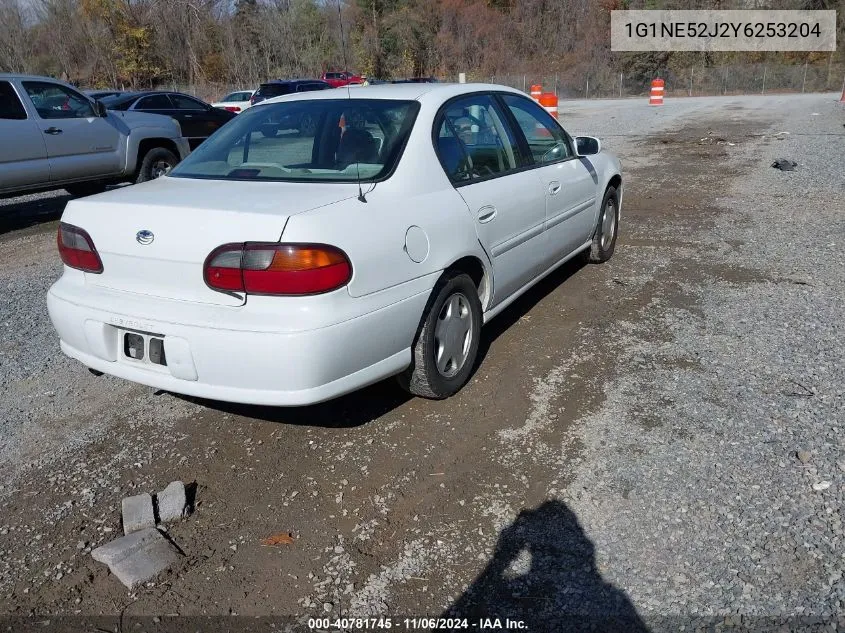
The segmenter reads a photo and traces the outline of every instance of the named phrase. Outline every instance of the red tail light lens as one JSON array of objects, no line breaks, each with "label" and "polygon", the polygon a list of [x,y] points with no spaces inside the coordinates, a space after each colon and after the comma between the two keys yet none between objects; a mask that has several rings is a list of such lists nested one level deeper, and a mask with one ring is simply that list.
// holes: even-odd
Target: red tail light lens
[{"label": "red tail light lens", "polygon": [[62,260],[66,266],[87,272],[99,274],[103,272],[102,262],[90,237],[87,232],[80,228],[66,223],[60,223],[57,238],[57,245]]},{"label": "red tail light lens", "polygon": [[204,277],[207,285],[215,290],[242,292],[260,295],[308,295],[328,292],[346,285],[351,278],[352,267],[345,253],[336,247],[322,244],[251,243],[242,244],[227,244],[217,248],[207,257],[204,268]]},{"label": "red tail light lens", "polygon": [[241,111],[241,108],[236,106],[224,106],[224,110],[231,112],[237,113]]}]

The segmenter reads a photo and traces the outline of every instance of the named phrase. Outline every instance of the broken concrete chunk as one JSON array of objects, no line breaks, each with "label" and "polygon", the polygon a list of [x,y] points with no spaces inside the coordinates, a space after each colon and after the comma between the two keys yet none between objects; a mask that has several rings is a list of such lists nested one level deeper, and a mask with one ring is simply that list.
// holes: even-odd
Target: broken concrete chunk
[{"label": "broken concrete chunk", "polygon": [[122,514],[124,534],[127,535],[137,531],[155,526],[155,520],[152,500],[151,495],[147,493],[129,497],[122,499]]},{"label": "broken concrete chunk", "polygon": [[184,514],[187,503],[185,487],[181,481],[173,481],[165,489],[157,494],[158,510],[158,514],[160,522],[168,522],[180,519]]},{"label": "broken concrete chunk", "polygon": [[117,539],[92,551],[92,557],[97,561],[108,565],[109,569],[125,586],[131,590],[152,579],[161,572],[170,567],[178,558],[178,553],[174,546],[154,528],[147,528]]}]

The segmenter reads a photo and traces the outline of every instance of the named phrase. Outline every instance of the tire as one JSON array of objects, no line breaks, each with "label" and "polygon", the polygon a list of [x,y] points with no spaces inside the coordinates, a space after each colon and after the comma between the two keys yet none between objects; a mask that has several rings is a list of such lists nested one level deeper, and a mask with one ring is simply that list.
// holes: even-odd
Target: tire
[{"label": "tire", "polygon": [[178,164],[179,160],[171,151],[162,147],[156,147],[149,150],[144,156],[137,174],[135,182],[140,183],[150,181],[168,173]]},{"label": "tire", "polygon": [[88,182],[84,183],[80,183],[68,185],[64,187],[67,192],[73,196],[78,197],[82,197],[102,193],[106,188],[106,183],[102,182]]},{"label": "tire", "polygon": [[[414,395],[431,399],[444,399],[457,393],[469,379],[477,358],[482,320],[482,311],[477,288],[471,278],[464,273],[455,272],[444,275],[433,289],[414,342],[412,364],[398,378],[400,385]],[[453,352],[442,357],[438,364],[437,352],[444,348]],[[469,322],[463,325],[464,318],[453,320],[452,315],[463,314]],[[447,338],[444,345],[439,337],[445,334]],[[448,321],[453,327],[444,326]]]},{"label": "tire", "polygon": [[273,138],[277,136],[279,131],[278,126],[270,125],[263,125],[260,129],[262,135],[267,138]]},{"label": "tire", "polygon": [[617,189],[610,185],[606,191],[603,199],[601,209],[591,245],[587,252],[589,263],[602,263],[608,261],[613,255],[618,234],[619,216],[619,207]]}]

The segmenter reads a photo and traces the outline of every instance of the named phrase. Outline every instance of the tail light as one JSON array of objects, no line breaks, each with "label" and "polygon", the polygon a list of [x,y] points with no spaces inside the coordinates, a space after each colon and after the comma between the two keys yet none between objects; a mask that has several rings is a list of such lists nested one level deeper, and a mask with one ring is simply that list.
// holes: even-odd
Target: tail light
[{"label": "tail light", "polygon": [[322,244],[296,244],[247,242],[222,245],[211,252],[204,263],[204,280],[211,289],[227,292],[242,292],[259,295],[308,295],[329,292],[347,284],[352,274],[351,264],[345,253],[336,247]]},{"label": "tail light", "polygon": [[102,262],[88,233],[81,228],[65,223],[60,223],[57,238],[58,249],[62,260],[66,266],[87,272],[99,274],[103,272]]},{"label": "tail light", "polygon": [[224,106],[224,108],[223,109],[230,112],[237,113],[241,111],[241,108],[236,106]]}]

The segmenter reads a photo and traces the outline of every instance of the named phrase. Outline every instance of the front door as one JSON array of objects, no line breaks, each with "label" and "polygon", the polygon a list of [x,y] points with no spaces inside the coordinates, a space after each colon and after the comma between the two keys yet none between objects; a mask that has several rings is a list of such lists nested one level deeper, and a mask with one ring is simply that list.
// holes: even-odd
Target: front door
[{"label": "front door", "polygon": [[58,183],[80,179],[119,174],[124,166],[120,151],[121,134],[107,119],[96,115],[91,101],[79,93],[65,86],[51,82],[23,81],[22,86],[29,96],[37,113],[37,120],[47,152],[53,182]]},{"label": "front door", "polygon": [[597,218],[596,193],[597,175],[587,159],[577,157],[567,135],[554,118],[534,102],[518,95],[502,94],[501,98],[508,108],[524,137],[533,162],[537,166],[533,171],[544,190],[546,202],[546,263],[551,265],[581,247],[589,240],[596,225]]},{"label": "front door", "polygon": [[0,157],[0,191],[49,183],[50,175],[49,163],[45,144],[36,121],[29,116],[15,89],[9,81],[0,81]]},{"label": "front door", "polygon": [[493,292],[491,306],[500,303],[530,281],[540,270],[544,248],[545,199],[542,188],[531,170],[521,170],[525,159],[506,120],[492,96],[488,94],[476,94],[450,101],[443,107],[436,121],[438,154],[444,168],[473,215],[479,239],[491,260],[493,268]]}]

